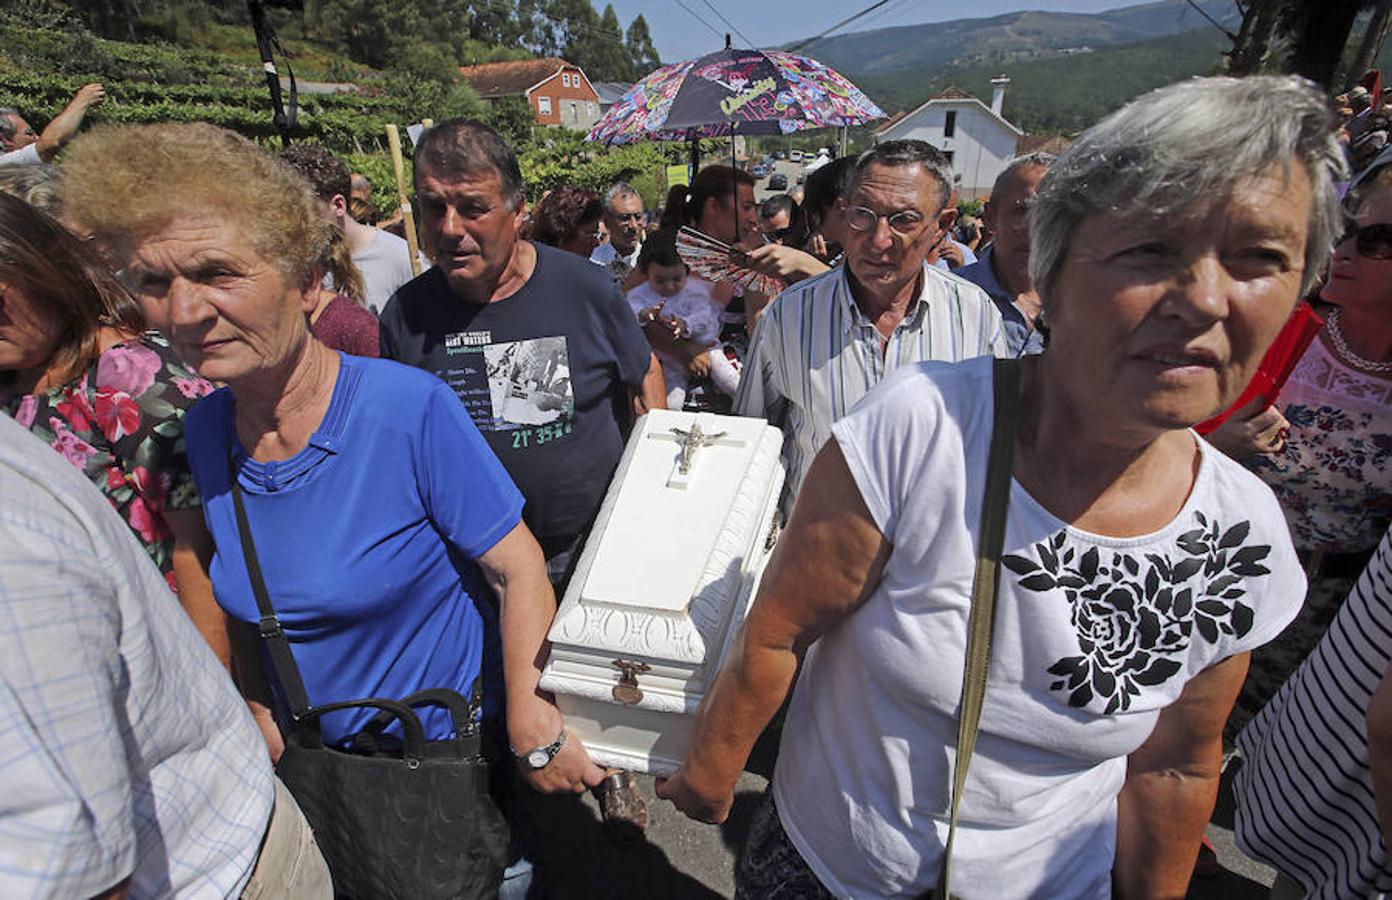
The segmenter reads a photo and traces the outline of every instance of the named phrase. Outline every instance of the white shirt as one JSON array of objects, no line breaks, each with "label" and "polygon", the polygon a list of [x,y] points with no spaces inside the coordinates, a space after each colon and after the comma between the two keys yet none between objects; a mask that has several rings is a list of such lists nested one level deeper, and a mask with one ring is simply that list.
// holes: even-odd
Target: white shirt
[{"label": "white shirt", "polygon": [[629,254],[620,254],[614,247],[611,241],[607,241],[596,246],[590,257],[591,262],[608,268],[618,281],[622,282],[636,267],[642,244],[638,242]]},{"label": "white shirt", "polygon": [[681,291],[670,297],[661,296],[648,282],[638,285],[625,295],[635,315],[644,309],[662,303],[662,314],[680,318],[688,325],[690,340],[709,347],[717,342],[721,328],[721,308],[711,296],[711,285],[701,280],[688,277]]},{"label": "white shirt", "polygon": [[[411,264],[409,246],[405,240],[391,233],[378,229],[369,245],[362,251],[352,255],[352,260],[363,275],[365,294],[364,299],[368,308],[378,315],[397,289],[415,277]],[[422,271],[429,267],[429,263],[421,256]]]},{"label": "white shirt", "polygon": [[0,897],[92,897],[129,877],[131,897],[238,897],[254,866],[273,806],[273,780],[266,747],[241,697],[129,529],[104,499],[66,460],[5,416],[0,416],[0,735]]},{"label": "white shirt", "polygon": [[[1147,536],[1114,539],[1073,529],[1040,506],[1017,482],[1012,486],[987,695],[961,810],[953,861],[954,893],[965,898],[1108,897],[1116,839],[1116,798],[1125,778],[1127,756],[1147,740],[1162,709],[1178,698],[1187,680],[1220,661],[1270,640],[1294,617],[1306,584],[1275,498],[1255,476],[1196,438],[1202,456],[1192,493],[1172,523]],[[991,361],[980,359],[953,366],[929,363],[900,370],[834,427],[834,434],[877,527],[893,547],[880,581],[865,604],[820,639],[806,656],[785,724],[773,788],[786,833],[821,881],[838,897],[913,897],[936,884],[945,839],[968,617],[992,414]]]},{"label": "white shirt", "polygon": [[21,148],[0,154],[0,167],[9,166],[32,165],[40,164],[42,160],[38,152],[37,143],[31,143]]},{"label": "white shirt", "polygon": [[921,290],[881,351],[881,335],[853,301],[844,265],[798,283],[781,293],[763,314],[755,330],[734,407],[735,414],[765,418],[785,431],[784,458],[788,474],[783,511],[788,511],[818,450],[830,436],[832,424],[891,372],[905,365],[929,360],[956,361],[984,355],[1008,356],[1000,314],[985,292],[965,280],[924,265]]}]

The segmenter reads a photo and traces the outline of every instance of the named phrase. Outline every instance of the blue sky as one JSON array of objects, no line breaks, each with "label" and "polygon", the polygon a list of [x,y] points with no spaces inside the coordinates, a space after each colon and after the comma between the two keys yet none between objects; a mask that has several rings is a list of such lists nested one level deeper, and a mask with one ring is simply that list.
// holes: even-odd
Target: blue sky
[{"label": "blue sky", "polygon": [[[686,7],[721,33],[730,30],[712,10],[712,6],[757,46],[770,46],[812,36],[860,10],[870,6],[875,0],[679,0],[610,0],[624,27],[639,13],[645,15],[661,58],[668,62],[712,52],[724,44],[722,40],[682,6]],[[882,7],[837,33],[965,18],[985,18],[1029,8],[1059,12],[1094,12],[1141,3],[1145,0],[986,0],[947,2],[943,0],[891,0]],[[607,0],[594,0],[595,8],[601,12]],[[737,46],[746,45],[736,34],[734,41]]]}]

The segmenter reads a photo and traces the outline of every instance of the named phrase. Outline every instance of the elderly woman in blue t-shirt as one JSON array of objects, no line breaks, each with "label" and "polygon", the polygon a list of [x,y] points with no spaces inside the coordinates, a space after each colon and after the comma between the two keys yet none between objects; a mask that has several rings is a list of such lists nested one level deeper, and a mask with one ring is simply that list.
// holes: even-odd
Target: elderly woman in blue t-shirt
[{"label": "elderly woman in blue t-shirt", "polygon": [[[1031,212],[1031,277],[1043,300],[1053,337],[1047,352],[1019,363],[1013,464],[1002,486],[1007,506],[986,692],[952,846],[952,894],[963,897],[1156,897],[1184,895],[1216,794],[1223,724],[1246,672],[1249,652],[1279,633],[1299,608],[1305,584],[1279,507],[1267,486],[1200,439],[1190,428],[1236,399],[1301,295],[1320,274],[1340,222],[1333,186],[1344,169],[1323,98],[1295,78],[1196,79],[1145,95],[1086,133],[1049,169]],[[695,818],[720,821],[751,744],[784,698],[804,657],[787,716],[769,802],[756,820],[736,878],[739,897],[917,897],[937,885],[946,854],[966,651],[994,410],[992,360],[901,368],[840,421],[811,470],[745,625],[700,712],[684,766],[657,790]],[[881,220],[903,208],[902,191],[886,183],[873,197]]]},{"label": "elderly woman in blue t-shirt", "polygon": [[[289,638],[311,705],[370,697],[399,698],[426,688],[452,688],[467,697],[476,678],[484,679],[484,718],[506,715],[506,735],[516,752],[534,757],[522,774],[543,791],[580,791],[604,778],[578,740],[565,740],[562,715],[536,688],[555,602],[539,547],[520,519],[523,500],[452,392],[433,376],[396,363],[341,355],[311,337],[306,318],[319,299],[317,263],[328,234],[305,183],[244,139],[205,124],[109,128],[87,136],[72,147],[67,192],[72,216],[119,252],[134,293],[186,361],[204,377],[226,385],[189,413],[188,453],[216,546],[210,569],[217,601],[233,622],[244,689],[275,757],[283,746],[262,681],[254,626],[259,617],[235,521],[230,478],[237,479],[270,597]],[[371,710],[332,713],[322,721],[325,742],[342,746],[362,727]],[[422,709],[427,740],[447,739],[453,732],[446,710]]]}]

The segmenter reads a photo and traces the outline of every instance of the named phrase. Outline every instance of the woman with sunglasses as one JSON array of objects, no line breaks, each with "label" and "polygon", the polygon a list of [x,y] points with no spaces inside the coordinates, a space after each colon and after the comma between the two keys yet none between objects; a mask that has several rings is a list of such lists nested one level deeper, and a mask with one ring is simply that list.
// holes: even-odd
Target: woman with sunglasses
[{"label": "woman with sunglasses", "polygon": [[1280,501],[1311,585],[1299,619],[1276,641],[1254,654],[1252,670],[1228,727],[1231,736],[1262,707],[1315,646],[1392,520],[1392,319],[1392,166],[1365,180],[1346,203],[1352,217],[1335,251],[1316,306],[1326,324],[1299,362],[1281,392],[1279,405],[1236,425],[1240,437],[1221,446],[1240,459],[1272,487]]}]

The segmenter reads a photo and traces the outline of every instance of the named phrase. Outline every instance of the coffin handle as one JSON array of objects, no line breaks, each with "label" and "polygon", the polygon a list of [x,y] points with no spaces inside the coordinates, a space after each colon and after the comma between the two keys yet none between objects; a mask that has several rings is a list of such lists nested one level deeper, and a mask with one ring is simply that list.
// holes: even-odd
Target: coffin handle
[{"label": "coffin handle", "polygon": [[638,675],[650,671],[650,666],[644,663],[620,659],[612,660],[611,665],[618,669],[621,674],[618,682],[612,690],[613,699],[620,704],[631,706],[641,702],[643,695],[637,680]]}]

